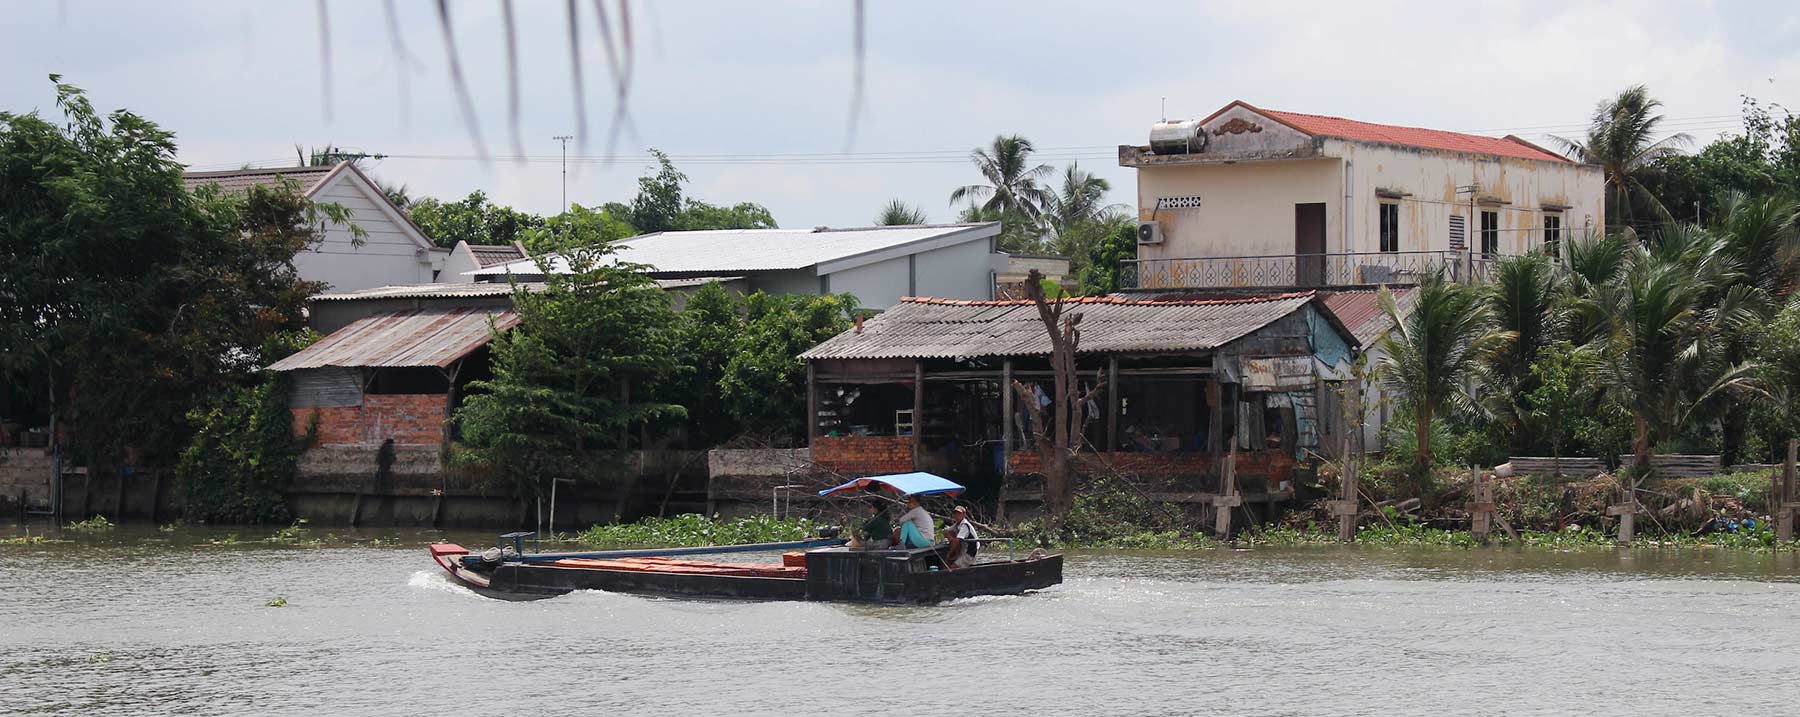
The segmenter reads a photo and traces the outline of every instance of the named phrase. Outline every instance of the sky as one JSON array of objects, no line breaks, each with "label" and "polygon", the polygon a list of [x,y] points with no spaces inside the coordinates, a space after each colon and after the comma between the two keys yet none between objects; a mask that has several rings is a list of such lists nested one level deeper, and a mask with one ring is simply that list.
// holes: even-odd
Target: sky
[{"label": "sky", "polygon": [[[1132,202],[1136,179],[1116,162],[1118,144],[1144,144],[1153,121],[1204,116],[1235,99],[1269,108],[1474,133],[1579,136],[1598,101],[1640,82],[1665,102],[1666,127],[1693,135],[1697,145],[1738,128],[1742,95],[1800,109],[1800,14],[1783,2],[1172,2],[1003,2],[869,1],[864,24],[863,95],[857,103],[854,5],[849,2],[627,2],[632,52],[623,123],[593,3],[578,3],[581,64],[572,63],[565,3],[516,1],[518,121],[511,122],[503,3],[492,0],[451,0],[449,28],[474,113],[473,126],[462,116],[437,3],[423,0],[382,1],[296,0],[157,2],[0,0],[0,110],[56,115],[50,72],[86,90],[97,109],[126,108],[177,132],[182,162],[197,170],[294,164],[296,143],[389,155],[367,166],[382,181],[405,185],[411,195],[455,199],[480,189],[497,202],[540,214],[561,208],[560,135],[571,135],[567,198],[583,205],[630,200],[652,147],[666,151],[691,179],[687,194],[715,203],[760,202],[785,227],[866,225],[895,197],[920,208],[934,221],[954,221],[951,190],[980,180],[967,155],[999,134],[1023,134],[1058,172],[1073,161],[1112,183],[1111,202]],[[615,0],[605,3],[616,48],[624,25]],[[587,102],[585,127],[576,118],[574,67]]]}]

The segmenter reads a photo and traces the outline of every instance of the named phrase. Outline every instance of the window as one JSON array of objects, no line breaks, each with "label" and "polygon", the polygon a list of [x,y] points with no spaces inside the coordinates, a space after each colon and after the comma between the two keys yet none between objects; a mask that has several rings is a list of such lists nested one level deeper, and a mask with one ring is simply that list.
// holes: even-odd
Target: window
[{"label": "window", "polygon": [[1559,255],[1559,245],[1562,229],[1562,214],[1546,212],[1543,218],[1543,236],[1545,253],[1553,258]]},{"label": "window", "polygon": [[1399,251],[1399,231],[1398,204],[1385,202],[1379,205],[1379,247],[1381,252],[1393,253]]},{"label": "window", "polygon": [[1452,251],[1462,251],[1466,249],[1466,218],[1460,215],[1450,215],[1449,220],[1449,235],[1450,247]]},{"label": "window", "polygon": [[1498,211],[1481,211],[1480,216],[1480,230],[1481,252],[1486,256],[1491,256],[1498,253],[1499,238]]}]

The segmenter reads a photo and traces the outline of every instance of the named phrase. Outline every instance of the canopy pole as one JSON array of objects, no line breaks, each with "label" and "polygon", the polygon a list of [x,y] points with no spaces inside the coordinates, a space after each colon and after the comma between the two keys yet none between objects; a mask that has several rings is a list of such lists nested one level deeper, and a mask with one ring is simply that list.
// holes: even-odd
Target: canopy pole
[{"label": "canopy pole", "polygon": [[912,414],[912,429],[911,444],[912,464],[913,470],[919,470],[921,462],[924,401],[924,367],[922,359],[915,359],[914,374],[914,390]]}]

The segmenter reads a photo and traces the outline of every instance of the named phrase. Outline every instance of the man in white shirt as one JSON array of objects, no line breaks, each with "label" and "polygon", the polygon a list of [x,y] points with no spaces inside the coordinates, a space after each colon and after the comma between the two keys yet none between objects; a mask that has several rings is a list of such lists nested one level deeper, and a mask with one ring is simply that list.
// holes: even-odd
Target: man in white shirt
[{"label": "man in white shirt", "polygon": [[895,533],[895,541],[900,548],[922,548],[931,546],[934,533],[933,522],[928,512],[923,508],[917,495],[909,495],[907,499],[908,510],[900,517]]},{"label": "man in white shirt", "polygon": [[949,546],[950,566],[954,569],[966,567],[974,563],[974,551],[978,534],[972,521],[968,519],[967,507],[959,505],[954,510],[950,524],[946,529]]}]

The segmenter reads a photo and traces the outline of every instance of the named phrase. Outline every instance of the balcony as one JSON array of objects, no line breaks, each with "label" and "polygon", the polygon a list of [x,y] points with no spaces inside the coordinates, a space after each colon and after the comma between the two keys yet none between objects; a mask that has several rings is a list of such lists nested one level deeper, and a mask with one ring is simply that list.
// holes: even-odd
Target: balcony
[{"label": "balcony", "polygon": [[1423,276],[1436,272],[1453,281],[1486,282],[1498,256],[1456,251],[1432,251],[1428,252],[1401,252],[1267,255],[1261,256],[1159,259],[1127,261],[1122,268],[1121,287],[1133,289],[1195,289],[1236,288],[1259,289],[1349,287],[1389,284],[1417,284]]}]

